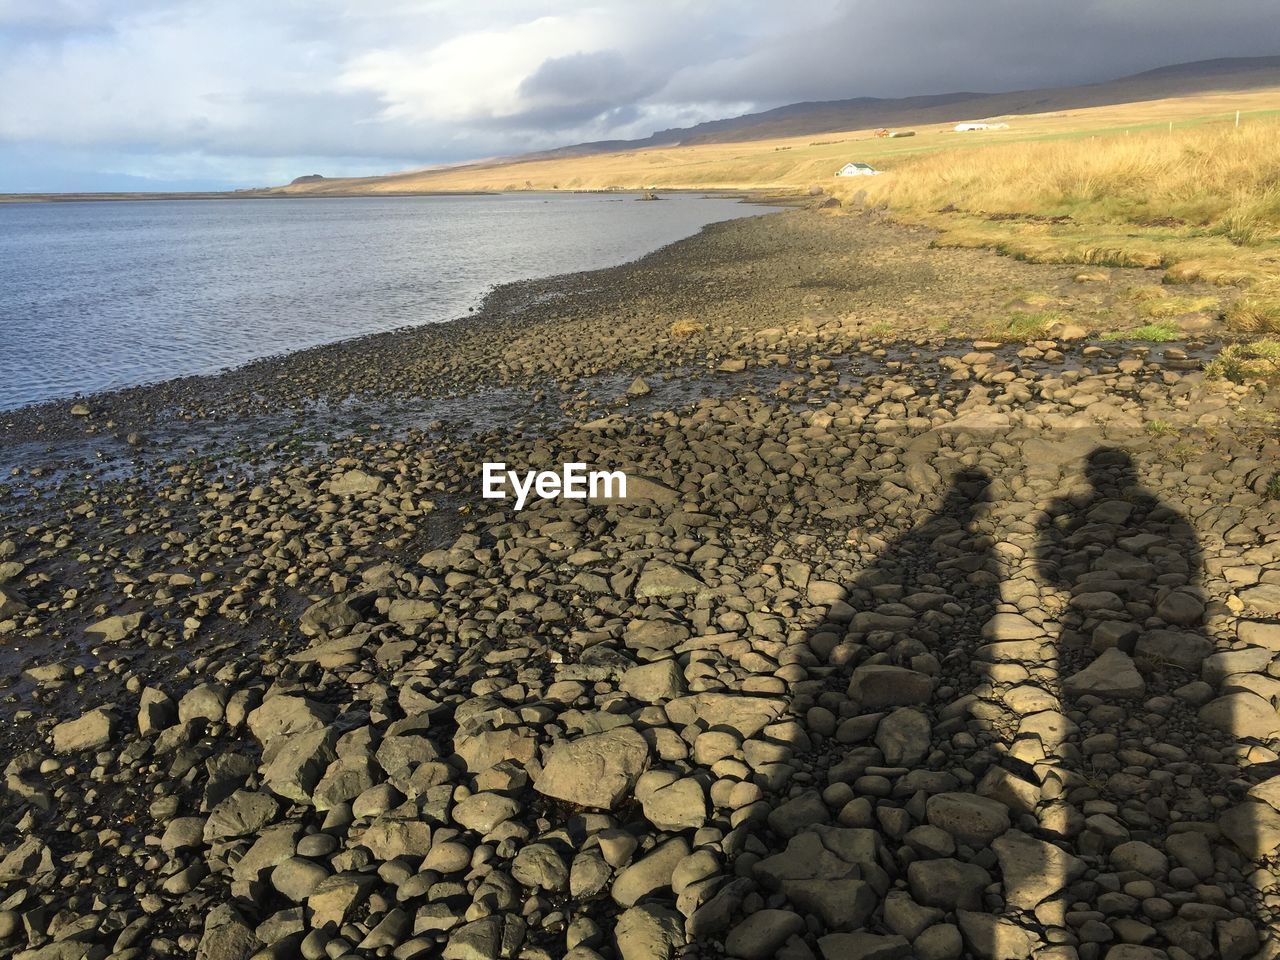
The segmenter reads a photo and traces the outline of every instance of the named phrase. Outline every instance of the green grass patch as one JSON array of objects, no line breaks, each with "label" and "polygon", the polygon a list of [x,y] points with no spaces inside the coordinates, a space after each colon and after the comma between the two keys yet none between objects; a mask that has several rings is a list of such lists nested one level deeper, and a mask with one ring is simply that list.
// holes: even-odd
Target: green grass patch
[{"label": "green grass patch", "polygon": [[1016,311],[1001,320],[996,320],[987,324],[983,332],[988,337],[999,340],[1031,340],[1045,338],[1053,325],[1067,322],[1068,318],[1065,314],[1055,311],[1038,311],[1034,312]]},{"label": "green grass patch", "polygon": [[1177,340],[1182,337],[1182,332],[1176,325],[1165,322],[1160,322],[1125,330],[1110,331],[1102,334],[1100,339],[1107,341],[1122,341],[1131,340],[1160,343]]},{"label": "green grass patch", "polygon": [[1227,380],[1236,383],[1255,381],[1273,382],[1280,379],[1280,341],[1264,339],[1249,343],[1231,344],[1223,348],[1221,352],[1205,369],[1206,375],[1211,378]]}]

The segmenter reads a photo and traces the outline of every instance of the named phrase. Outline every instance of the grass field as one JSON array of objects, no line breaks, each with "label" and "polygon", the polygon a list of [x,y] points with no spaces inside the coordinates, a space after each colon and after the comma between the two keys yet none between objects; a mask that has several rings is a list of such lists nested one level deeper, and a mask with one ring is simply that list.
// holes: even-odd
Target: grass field
[{"label": "grass field", "polygon": [[1238,109],[1249,124],[1280,116],[1280,87],[1235,93],[1220,93],[1005,118],[1008,129],[959,134],[952,130],[955,121],[911,127],[917,135],[902,139],[878,139],[871,130],[733,143],[710,143],[640,149],[610,153],[472,164],[359,179],[333,179],[281,188],[288,193],[386,193],[494,190],[718,189],[757,189],[800,192],[815,186],[828,189],[841,184],[834,172],[848,160],[865,161],[891,174],[931,154],[962,155],[992,146],[1130,136],[1152,131],[1179,132],[1230,125]]}]

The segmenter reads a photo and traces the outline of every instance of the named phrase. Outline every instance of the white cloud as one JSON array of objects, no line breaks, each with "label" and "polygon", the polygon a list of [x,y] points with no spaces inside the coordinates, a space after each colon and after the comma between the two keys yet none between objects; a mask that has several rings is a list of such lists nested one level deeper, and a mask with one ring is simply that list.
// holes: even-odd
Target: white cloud
[{"label": "white cloud", "polygon": [[352,59],[338,80],[342,88],[375,94],[385,105],[380,117],[394,121],[454,123],[512,116],[522,110],[521,83],[548,59],[575,53],[603,50],[618,39],[607,18],[591,13],[580,16],[549,16],[503,29],[476,31],[445,39],[437,45],[415,48],[369,50]]},{"label": "white cloud", "polygon": [[939,92],[960,87],[988,89],[1115,75],[1163,63],[1204,57],[1271,53],[1280,48],[1280,22],[1256,0],[1218,0],[1211,9],[1193,0],[1090,0],[1069,7],[980,0],[961,5],[909,0],[887,4],[862,0],[655,0],[645,5],[615,0],[0,0],[0,190],[5,189],[6,153],[47,150],[50,159],[80,163],[97,152],[104,169],[141,176],[166,176],[183,165],[261,183],[284,169],[336,173],[506,154],[584,140],[628,137],[804,99]]}]

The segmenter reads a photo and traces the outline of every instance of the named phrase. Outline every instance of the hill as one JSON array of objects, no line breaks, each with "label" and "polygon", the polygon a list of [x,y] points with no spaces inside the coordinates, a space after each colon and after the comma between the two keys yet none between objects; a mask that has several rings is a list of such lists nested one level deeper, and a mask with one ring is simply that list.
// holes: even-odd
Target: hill
[{"label": "hill", "polygon": [[[360,194],[481,190],[641,188],[651,186],[675,188],[797,188],[830,177],[830,165],[847,159],[847,145],[834,150],[812,149],[846,143],[879,127],[911,127],[923,134],[948,134],[955,121],[992,117],[1019,118],[999,139],[1014,140],[1073,134],[1161,122],[1186,123],[1243,110],[1254,113],[1280,107],[1280,57],[1220,59],[1168,66],[1107,82],[1082,86],[998,93],[957,92],[897,99],[861,98],[793,104],[758,113],[659,132],[640,140],[584,143],[523,156],[367,178],[326,178],[297,182],[281,189],[289,193]],[[869,152],[859,146],[859,158],[891,163],[889,158],[952,146],[951,138],[921,137],[910,141],[879,142]],[[838,136],[830,143],[812,142],[810,138]]]}]

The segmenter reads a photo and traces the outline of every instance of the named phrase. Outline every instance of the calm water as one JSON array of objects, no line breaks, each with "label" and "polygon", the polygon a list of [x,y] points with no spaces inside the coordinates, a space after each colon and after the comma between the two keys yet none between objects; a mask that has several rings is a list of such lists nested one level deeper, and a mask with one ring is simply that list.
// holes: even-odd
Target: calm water
[{"label": "calm water", "polygon": [[463,315],[493,286],[510,281],[617,265],[696,232],[707,223],[760,213],[762,208],[729,200],[675,196],[656,203],[605,195],[522,196],[0,204],[0,409],[100,390],[215,371],[274,354],[417,323],[437,322]]}]

